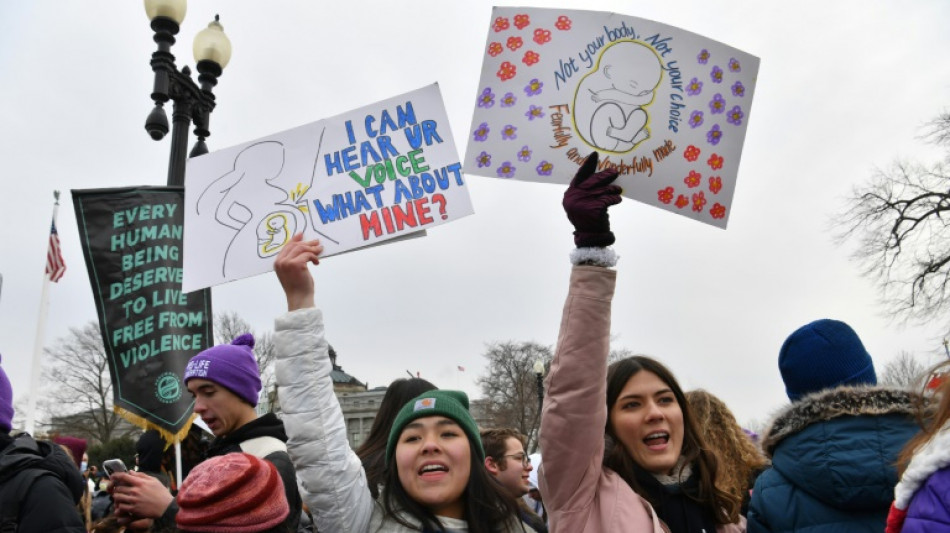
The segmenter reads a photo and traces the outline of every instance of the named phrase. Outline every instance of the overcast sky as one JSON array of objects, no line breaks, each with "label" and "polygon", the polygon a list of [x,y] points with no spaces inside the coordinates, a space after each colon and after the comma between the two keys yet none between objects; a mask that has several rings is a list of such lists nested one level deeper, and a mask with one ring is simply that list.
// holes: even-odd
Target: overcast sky
[{"label": "overcast sky", "polygon": [[[713,38],[761,58],[761,62],[729,225],[725,232],[627,199],[610,214],[621,258],[613,319],[614,346],[653,356],[669,365],[686,388],[704,387],[727,401],[741,422],[760,421],[787,402],[777,366],[778,348],[792,329],[824,316],[849,322],[860,335],[879,369],[904,350],[929,360],[942,354],[940,323],[907,328],[893,322],[878,303],[877,291],[848,257],[853,250],[835,245],[828,229],[852,188],[899,157],[932,161],[939,154],[918,140],[923,124],[947,107],[950,72],[942,58],[950,47],[950,3],[943,1],[716,1],[588,2],[552,1],[538,6],[612,11],[654,20]],[[170,139],[154,143],[142,127],[150,110],[152,33],[141,3],[123,0],[33,1],[0,3],[0,220],[2,292],[0,296],[0,353],[18,399],[28,388],[54,189],[63,193],[58,225],[68,271],[51,289],[47,346],[97,316],[80,246],[69,189],[165,184]],[[476,215],[430,230],[428,237],[331,258],[315,269],[318,304],[325,312],[328,336],[345,371],[375,387],[417,371],[443,388],[461,388],[478,397],[476,378],[485,371],[485,344],[496,340],[555,342],[570,266],[571,228],[560,208],[561,186],[467,177]],[[220,80],[208,144],[212,150],[235,145],[439,82],[457,146],[463,151],[476,97],[479,71],[493,3],[473,0],[308,2],[300,1],[196,0],[191,3],[174,51],[179,65],[192,64],[191,40],[218,13],[234,48],[233,57]],[[286,306],[276,278],[268,274],[213,289],[215,311],[236,311],[262,332]]]}]

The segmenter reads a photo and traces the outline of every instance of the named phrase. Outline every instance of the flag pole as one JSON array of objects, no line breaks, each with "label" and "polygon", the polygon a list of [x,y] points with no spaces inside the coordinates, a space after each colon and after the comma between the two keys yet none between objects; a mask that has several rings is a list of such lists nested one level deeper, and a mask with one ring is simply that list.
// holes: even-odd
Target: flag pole
[{"label": "flag pole", "polygon": [[[39,394],[39,377],[41,370],[41,362],[45,330],[49,307],[48,295],[50,282],[50,276],[44,268],[43,281],[39,310],[39,314],[32,361],[31,383],[25,431],[34,436],[35,424],[36,399]],[[58,214],[60,193],[57,189],[54,193],[55,202],[53,210],[52,222],[54,226]],[[49,254],[49,241],[46,248]]]}]

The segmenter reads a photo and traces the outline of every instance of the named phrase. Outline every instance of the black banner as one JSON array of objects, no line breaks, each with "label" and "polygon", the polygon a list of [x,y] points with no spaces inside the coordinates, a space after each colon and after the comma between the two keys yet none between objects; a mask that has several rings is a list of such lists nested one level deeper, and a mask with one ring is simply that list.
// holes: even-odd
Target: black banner
[{"label": "black banner", "polygon": [[194,402],[183,386],[182,377],[188,359],[213,343],[210,289],[184,294],[181,289],[184,212],[183,187],[136,187],[72,191],[82,248],[96,303],[100,326],[110,367],[116,411],[136,425],[157,428],[168,437],[185,432],[190,421]]}]

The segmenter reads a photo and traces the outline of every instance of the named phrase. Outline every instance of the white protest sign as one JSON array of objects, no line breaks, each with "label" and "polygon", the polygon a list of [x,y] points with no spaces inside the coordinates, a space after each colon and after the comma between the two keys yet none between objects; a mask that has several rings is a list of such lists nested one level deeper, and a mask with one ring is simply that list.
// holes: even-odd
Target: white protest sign
[{"label": "white protest sign", "polygon": [[601,153],[601,168],[618,168],[623,195],[724,229],[727,223],[759,65],[758,58],[708,38],[653,21],[611,13],[572,10],[496,7],[493,11],[465,158],[466,172],[488,177],[568,184],[585,156],[595,150]]},{"label": "white protest sign", "polygon": [[186,172],[183,291],[188,292],[273,270],[274,257],[293,235],[302,232],[307,239],[319,238],[325,248],[325,257],[403,237],[474,213],[438,85],[433,85],[353,111],[188,160]]}]

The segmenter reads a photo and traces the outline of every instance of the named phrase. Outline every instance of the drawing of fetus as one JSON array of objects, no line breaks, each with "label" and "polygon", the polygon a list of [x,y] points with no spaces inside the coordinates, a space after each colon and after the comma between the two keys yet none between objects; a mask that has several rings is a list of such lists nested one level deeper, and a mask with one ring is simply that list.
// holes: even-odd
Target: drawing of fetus
[{"label": "drawing of fetus", "polygon": [[278,253],[283,246],[287,243],[294,232],[288,230],[288,218],[286,212],[278,212],[271,214],[262,221],[258,228],[258,255],[262,258],[269,257]]},{"label": "drawing of fetus", "polygon": [[[234,160],[233,169],[210,184],[200,195],[196,207],[198,214],[207,213],[213,209],[215,220],[221,225],[235,231],[223,254],[215,255],[222,258],[221,276],[228,277],[229,265],[250,254],[258,255],[258,220],[265,219],[273,213],[273,207],[283,204],[290,194],[275,187],[264,187],[281,175],[285,161],[285,151],[283,145],[276,141],[263,141],[249,146],[237,154]],[[284,228],[292,235],[299,226],[292,215],[292,221],[286,219]]]},{"label": "drawing of fetus", "polygon": [[588,144],[606,151],[623,153],[632,150],[635,146],[649,137],[648,121],[649,116],[645,108],[651,104],[662,77],[662,66],[655,52],[646,45],[635,41],[619,41],[603,49],[595,68],[580,81],[575,94],[574,119],[577,131]]}]

